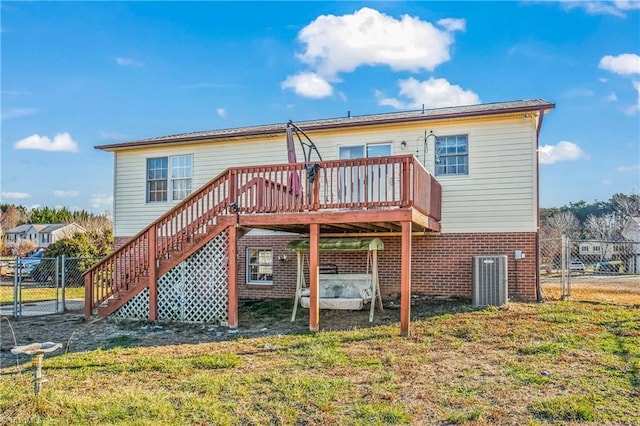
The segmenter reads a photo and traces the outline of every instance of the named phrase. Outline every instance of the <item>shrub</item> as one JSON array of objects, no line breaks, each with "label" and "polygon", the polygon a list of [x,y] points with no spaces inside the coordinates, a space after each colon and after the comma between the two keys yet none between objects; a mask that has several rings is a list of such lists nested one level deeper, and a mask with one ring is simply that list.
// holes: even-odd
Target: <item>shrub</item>
[{"label": "shrub", "polygon": [[[111,229],[105,230],[95,230],[76,233],[72,237],[63,239],[49,245],[43,254],[43,258],[59,258],[63,255],[68,258],[77,258],[77,261],[65,263],[66,267],[65,274],[67,278],[67,285],[72,286],[83,286],[82,274],[97,262],[97,259],[106,255],[113,248],[113,238]],[[41,263],[39,270],[36,273],[43,277],[52,277],[55,273],[55,265],[53,262]]]}]

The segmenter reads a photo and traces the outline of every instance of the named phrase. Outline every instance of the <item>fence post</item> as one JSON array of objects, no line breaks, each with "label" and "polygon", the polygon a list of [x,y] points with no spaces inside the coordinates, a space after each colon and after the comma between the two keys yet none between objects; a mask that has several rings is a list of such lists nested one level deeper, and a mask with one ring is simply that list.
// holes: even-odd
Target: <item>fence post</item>
[{"label": "fence post", "polygon": [[14,281],[13,314],[14,318],[17,318],[19,313],[19,297],[20,293],[19,284],[19,275],[20,267],[19,260],[21,259],[17,255],[14,260]]},{"label": "fence post", "polygon": [[[62,311],[66,313],[66,297],[65,293],[66,283],[66,256],[63,254],[61,257],[61,278],[62,284],[61,282],[62,306]],[[56,281],[58,278],[58,271],[56,270]],[[56,269],[58,268],[58,262],[56,262]],[[55,286],[58,287],[58,282]]]},{"label": "fence post", "polygon": [[562,234],[561,245],[561,285],[562,289],[561,294],[561,300],[567,300],[570,296],[570,272],[569,268],[570,260],[570,247],[569,240],[566,234]]}]

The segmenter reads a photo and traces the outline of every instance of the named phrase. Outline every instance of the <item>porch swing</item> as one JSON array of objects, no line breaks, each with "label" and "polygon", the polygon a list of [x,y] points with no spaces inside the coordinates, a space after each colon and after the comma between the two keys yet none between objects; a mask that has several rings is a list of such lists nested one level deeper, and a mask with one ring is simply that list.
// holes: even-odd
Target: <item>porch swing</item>
[{"label": "porch swing", "polygon": [[[366,303],[370,303],[370,310],[369,321],[373,322],[376,300],[381,311],[383,311],[382,298],[380,292],[378,269],[378,251],[384,248],[383,242],[378,238],[352,238],[348,239],[319,239],[319,251],[367,251],[366,273],[339,273],[335,265],[321,265],[319,276],[319,309],[346,310],[362,310]],[[295,240],[288,243],[286,249],[296,251],[297,265],[296,291],[291,321],[295,321],[298,304],[307,309],[310,303],[309,297],[310,291],[305,282],[304,269],[305,258],[310,246],[309,240]]]}]

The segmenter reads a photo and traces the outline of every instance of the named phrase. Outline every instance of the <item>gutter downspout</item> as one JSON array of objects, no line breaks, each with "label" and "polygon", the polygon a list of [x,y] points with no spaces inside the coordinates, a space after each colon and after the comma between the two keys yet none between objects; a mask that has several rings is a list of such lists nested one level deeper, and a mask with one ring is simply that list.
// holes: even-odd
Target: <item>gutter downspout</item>
[{"label": "gutter downspout", "polygon": [[536,130],[536,199],[537,209],[536,243],[536,256],[535,275],[536,297],[536,301],[539,303],[543,302],[540,279],[540,270],[539,266],[540,262],[540,198],[539,159],[539,138],[545,110],[540,108],[539,113],[539,118]]}]

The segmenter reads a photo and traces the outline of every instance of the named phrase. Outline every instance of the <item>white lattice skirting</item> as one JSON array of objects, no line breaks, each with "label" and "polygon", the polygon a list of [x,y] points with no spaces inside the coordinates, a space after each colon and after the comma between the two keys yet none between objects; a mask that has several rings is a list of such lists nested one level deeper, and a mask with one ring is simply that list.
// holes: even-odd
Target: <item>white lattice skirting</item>
[{"label": "white lattice skirting", "polygon": [[[203,247],[158,279],[158,319],[200,323],[207,322],[226,323],[228,319],[228,264],[227,257],[229,240],[228,231],[224,231],[215,237]],[[113,316],[121,318],[149,319],[149,290],[145,289],[116,311]]]}]

